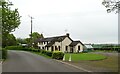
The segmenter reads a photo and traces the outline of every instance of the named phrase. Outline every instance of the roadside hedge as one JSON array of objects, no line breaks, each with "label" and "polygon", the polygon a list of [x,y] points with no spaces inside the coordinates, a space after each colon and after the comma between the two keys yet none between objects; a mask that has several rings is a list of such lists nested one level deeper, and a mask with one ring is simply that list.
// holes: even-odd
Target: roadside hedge
[{"label": "roadside hedge", "polygon": [[[2,59],[6,59],[7,57],[7,50],[4,48],[2,48]],[[0,51],[1,51],[1,50],[0,49]]]},{"label": "roadside hedge", "polygon": [[53,59],[62,60],[64,55],[64,53],[60,51],[50,52],[52,51],[41,50],[43,49],[39,50],[41,49],[30,48],[19,46],[8,46],[4,49],[11,50],[20,50],[27,51],[38,52],[42,54],[46,55],[53,58]]},{"label": "roadside hedge", "polygon": [[62,60],[64,56],[64,53],[60,51],[55,51],[54,53],[53,51],[52,57],[53,59]]},{"label": "roadside hedge", "polygon": [[52,57],[52,55],[53,53],[49,51],[41,50],[41,53],[46,55],[50,57]]},{"label": "roadside hedge", "polygon": [[5,47],[7,50],[23,50],[23,47],[21,46],[9,46]]}]

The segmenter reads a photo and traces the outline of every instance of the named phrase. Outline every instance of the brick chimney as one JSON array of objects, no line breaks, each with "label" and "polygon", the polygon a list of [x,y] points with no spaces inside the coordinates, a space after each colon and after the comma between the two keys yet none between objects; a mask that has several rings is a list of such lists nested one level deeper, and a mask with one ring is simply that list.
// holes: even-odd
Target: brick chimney
[{"label": "brick chimney", "polygon": [[66,33],[66,35],[68,38],[70,34],[68,33]]}]

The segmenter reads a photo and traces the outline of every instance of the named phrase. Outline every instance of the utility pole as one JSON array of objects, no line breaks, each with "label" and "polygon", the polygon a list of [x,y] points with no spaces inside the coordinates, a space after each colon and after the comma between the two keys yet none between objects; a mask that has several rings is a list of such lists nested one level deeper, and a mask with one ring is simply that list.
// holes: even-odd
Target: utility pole
[{"label": "utility pole", "polygon": [[35,19],[33,17],[28,15],[30,17],[31,21],[31,33],[30,37],[31,35],[31,40],[30,44],[32,44],[30,46],[32,47],[33,46],[32,41],[32,22],[33,24],[32,19]]}]

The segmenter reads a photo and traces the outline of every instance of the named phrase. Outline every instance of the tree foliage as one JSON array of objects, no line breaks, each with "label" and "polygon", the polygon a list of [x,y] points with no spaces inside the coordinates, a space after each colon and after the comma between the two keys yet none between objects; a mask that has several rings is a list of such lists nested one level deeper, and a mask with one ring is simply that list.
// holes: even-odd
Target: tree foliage
[{"label": "tree foliage", "polygon": [[[33,41],[39,38],[44,38],[43,35],[44,34],[40,34],[37,32],[33,32],[32,35],[32,39]],[[29,36],[31,37],[31,33]]]},{"label": "tree foliage", "polygon": [[107,8],[107,12],[109,13],[113,11],[115,11],[115,13],[119,13],[120,11],[120,1],[118,0],[103,0],[102,4]]},{"label": "tree foliage", "polygon": [[27,44],[27,43],[26,39],[18,38],[17,39],[17,44]]},{"label": "tree foliage", "polygon": [[[36,47],[37,45],[37,43],[35,41],[39,38],[44,38],[43,34],[39,34],[38,32],[33,32],[32,35],[32,40],[31,38],[27,38],[26,41],[28,41],[29,45],[30,43],[34,43],[33,46]],[[29,36],[31,37],[31,33]]]},{"label": "tree foliage", "polygon": [[[17,45],[16,38],[13,34],[8,34],[4,37],[5,38],[1,40],[5,43],[2,43],[2,46],[5,46],[3,47],[8,46]],[[7,40],[4,40],[5,39]]]},{"label": "tree foliage", "polygon": [[10,3],[6,2],[2,2],[2,32],[3,34],[8,33],[15,31],[15,29],[19,26],[20,22],[20,16],[18,10],[19,9],[12,10],[10,9],[10,5],[13,5]]},{"label": "tree foliage", "polygon": [[10,2],[0,2],[0,4],[3,6],[0,8],[0,12],[3,12],[1,14],[3,15],[1,16],[0,17],[1,19],[2,17],[2,26],[0,26],[2,29],[2,46],[4,47],[8,45],[7,43],[10,42],[7,40],[10,40],[9,37],[15,36],[10,34],[10,33],[15,31],[16,27],[17,29],[20,24],[20,16],[18,10],[19,9],[16,9],[12,10],[10,6],[14,5]]}]

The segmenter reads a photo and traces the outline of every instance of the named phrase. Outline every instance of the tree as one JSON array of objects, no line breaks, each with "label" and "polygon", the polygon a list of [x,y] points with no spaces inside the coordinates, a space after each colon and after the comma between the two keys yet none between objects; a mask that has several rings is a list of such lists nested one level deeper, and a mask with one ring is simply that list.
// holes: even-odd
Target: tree
[{"label": "tree", "polygon": [[115,13],[119,13],[120,11],[120,1],[118,0],[103,0],[102,4],[107,8],[107,12],[109,13],[113,11],[115,11]]},{"label": "tree", "polygon": [[7,36],[5,38],[6,40],[3,39],[3,42],[5,42],[1,45],[6,46],[10,46],[17,45],[16,38],[13,34],[7,34]]},{"label": "tree", "polygon": [[4,46],[2,47],[4,47],[8,44],[6,43],[8,40],[8,38],[7,38],[10,33],[14,31],[15,31],[16,27],[17,29],[20,24],[20,18],[21,16],[19,14],[18,9],[11,10],[10,6],[14,5],[10,2],[0,2],[1,5],[2,3],[2,8],[0,8],[0,12],[2,12],[2,16],[0,16],[1,19],[2,17],[2,26],[0,26],[2,29],[2,43]]},{"label": "tree", "polygon": [[17,39],[17,44],[27,44],[27,43],[26,39],[18,38]]},{"label": "tree", "polygon": [[[33,32],[32,34],[32,40],[30,40],[31,38],[28,38],[25,40],[29,41],[29,45],[31,43],[35,43],[33,45],[35,48],[37,44],[34,42],[39,38],[44,38],[43,34],[39,34],[38,32]],[[29,36],[31,37],[31,33]],[[31,41],[33,42],[30,42]]]},{"label": "tree", "polygon": [[[44,38],[43,35],[44,34],[40,34],[37,32],[33,32],[32,35],[32,40],[34,41],[39,38]],[[31,33],[29,36],[31,37]]]}]

